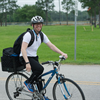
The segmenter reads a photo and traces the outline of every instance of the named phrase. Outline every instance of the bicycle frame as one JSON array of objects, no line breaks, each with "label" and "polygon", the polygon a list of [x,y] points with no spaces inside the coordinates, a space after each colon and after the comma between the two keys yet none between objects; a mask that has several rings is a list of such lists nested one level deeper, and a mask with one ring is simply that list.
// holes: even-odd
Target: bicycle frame
[{"label": "bicycle frame", "polygon": [[[56,73],[57,74],[58,74],[57,69],[58,68],[54,67],[54,70],[49,71],[41,75],[40,77],[47,76],[45,75],[51,74],[51,75],[45,84],[42,90],[44,90],[48,85]],[[61,85],[60,80],[60,76],[58,79],[58,82],[61,92],[66,100],[68,100],[66,99],[70,98],[71,95],[70,94],[68,91],[67,87],[64,82],[64,84],[63,84],[67,93],[69,96],[68,98],[66,96]]]},{"label": "bicycle frame", "polygon": [[41,75],[40,77],[47,76],[45,75],[51,74],[51,75],[45,84],[43,88],[44,90],[46,88],[56,73],[57,74],[58,74],[57,69],[58,68],[54,68],[54,70],[51,70]]},{"label": "bicycle frame", "polygon": [[[46,87],[48,86],[55,74],[59,75],[59,74],[56,67],[54,67],[54,70],[51,70],[47,72],[42,74],[40,77],[43,77],[49,74],[51,74],[44,86],[43,89],[40,91],[43,92],[41,91],[47,88]],[[66,96],[61,85],[60,79],[64,77],[63,76],[59,76],[57,79],[60,89],[62,94],[66,100],[71,97],[71,96],[68,90],[66,85],[64,84],[66,83],[63,84],[67,93],[69,96],[70,97],[66,97]],[[31,74],[25,73],[29,75]],[[36,88],[37,88],[37,87],[36,86]]]}]

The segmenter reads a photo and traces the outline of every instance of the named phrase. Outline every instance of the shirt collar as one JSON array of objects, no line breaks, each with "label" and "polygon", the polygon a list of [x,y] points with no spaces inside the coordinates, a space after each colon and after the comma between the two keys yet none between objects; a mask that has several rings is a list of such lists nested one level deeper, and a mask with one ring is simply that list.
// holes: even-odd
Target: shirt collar
[{"label": "shirt collar", "polygon": [[38,37],[35,31],[34,32],[34,28],[33,31],[36,36],[37,37]]}]

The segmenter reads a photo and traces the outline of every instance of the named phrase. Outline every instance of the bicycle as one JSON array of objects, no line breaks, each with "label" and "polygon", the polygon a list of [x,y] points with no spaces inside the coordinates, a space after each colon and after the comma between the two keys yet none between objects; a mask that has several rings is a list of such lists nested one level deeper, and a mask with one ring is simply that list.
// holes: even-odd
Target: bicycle
[{"label": "bicycle", "polygon": [[[7,78],[6,83],[6,92],[10,100],[17,100],[15,99],[20,100],[45,100],[43,96],[46,92],[46,88],[56,73],[56,79],[57,79],[55,83],[54,82],[53,91],[53,99],[56,100],[85,100],[85,98],[84,94],[82,90],[77,83],[76,83],[72,80],[67,78],[66,79],[64,75],[58,73],[58,71],[60,68],[60,61],[64,60],[66,59],[62,56],[59,56],[59,61],[54,61],[56,62],[50,61],[49,61],[42,63],[42,65],[47,64],[52,64],[53,66],[53,70],[47,71],[49,72],[43,73],[40,77],[44,78],[43,77],[49,74],[51,74],[47,81],[46,82],[45,84],[45,79],[39,79],[33,83],[34,89],[35,87],[35,92],[33,93],[28,92],[24,85],[23,86],[23,82],[28,78],[28,74],[30,77],[30,74],[25,70],[19,71],[15,73],[13,73]],[[43,81],[41,82],[45,85],[43,85],[43,89],[39,92],[37,85],[38,81]],[[13,85],[13,89],[12,87]]]}]

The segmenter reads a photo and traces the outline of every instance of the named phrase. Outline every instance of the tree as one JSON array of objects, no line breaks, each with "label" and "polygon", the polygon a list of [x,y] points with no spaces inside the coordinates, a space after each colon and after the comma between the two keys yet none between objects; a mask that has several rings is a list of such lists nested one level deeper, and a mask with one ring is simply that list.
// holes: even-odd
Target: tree
[{"label": "tree", "polygon": [[46,25],[48,25],[48,11],[53,10],[54,6],[54,5],[53,1],[55,0],[37,0],[36,5],[36,6],[40,7],[44,12],[45,10],[46,16]]},{"label": "tree", "polygon": [[44,17],[44,13],[43,13],[42,9],[39,8],[35,5],[25,5],[22,7],[17,9],[15,13],[14,14],[14,21],[21,22],[30,22],[31,18],[34,16],[39,15],[43,17]]},{"label": "tree", "polygon": [[4,2],[3,4],[4,0],[0,0],[0,22],[2,27],[3,16],[4,8]]},{"label": "tree", "polygon": [[0,10],[2,14],[2,19],[6,20],[5,21],[5,26],[7,26],[7,15],[11,15],[18,7],[19,6],[15,3],[18,1],[14,0],[0,0]]},{"label": "tree", "polygon": [[98,7],[99,5],[99,29],[100,27],[100,1]]},{"label": "tree", "polygon": [[14,20],[16,20],[18,22],[25,22],[30,21],[30,20],[36,13],[35,6],[33,5],[34,6],[30,5],[31,6],[27,5],[24,5],[22,8],[18,8],[14,14]]},{"label": "tree", "polygon": [[0,26],[2,26],[2,13],[0,13]]},{"label": "tree", "polygon": [[66,1],[68,0],[64,0],[62,1],[63,9],[66,10],[67,22],[67,26],[68,24],[68,15],[70,11],[74,9],[74,7],[72,7],[76,4],[72,1],[74,0],[70,0]]},{"label": "tree", "polygon": [[[86,7],[90,8],[91,6],[91,8],[88,12],[91,17],[91,19],[93,19],[92,16],[94,16],[94,25],[96,28],[96,16],[99,12],[98,7],[100,9],[98,4],[100,3],[100,0],[79,0],[82,4],[83,9],[84,8]],[[99,16],[100,18],[100,13]],[[91,23],[92,23],[92,22],[91,21]],[[100,27],[100,26],[99,25],[99,27]]]}]

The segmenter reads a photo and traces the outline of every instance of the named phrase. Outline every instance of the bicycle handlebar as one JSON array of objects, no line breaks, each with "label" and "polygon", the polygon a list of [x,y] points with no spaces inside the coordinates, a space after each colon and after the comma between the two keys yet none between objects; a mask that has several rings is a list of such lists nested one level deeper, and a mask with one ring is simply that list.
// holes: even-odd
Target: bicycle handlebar
[{"label": "bicycle handlebar", "polygon": [[56,62],[51,61],[47,61],[42,63],[42,65],[46,64],[50,64],[50,63],[54,65],[57,65],[58,66],[60,61],[63,60],[65,60],[65,57],[63,56],[59,56],[59,61],[54,61]]},{"label": "bicycle handlebar", "polygon": [[48,61],[45,62],[43,62],[42,65],[51,63]]}]

